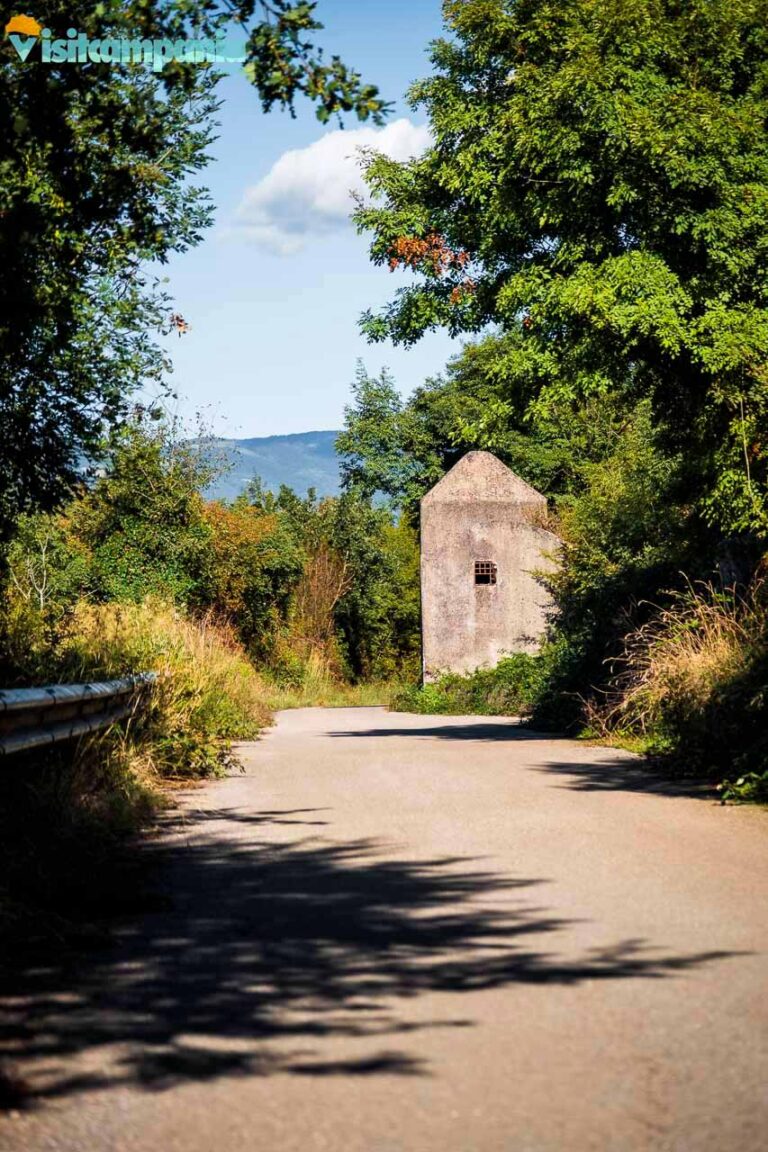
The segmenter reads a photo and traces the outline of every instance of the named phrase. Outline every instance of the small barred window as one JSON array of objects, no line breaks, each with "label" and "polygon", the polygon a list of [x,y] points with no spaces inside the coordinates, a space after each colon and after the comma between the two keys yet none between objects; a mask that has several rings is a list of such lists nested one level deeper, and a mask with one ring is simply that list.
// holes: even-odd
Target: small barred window
[{"label": "small barred window", "polygon": [[495,585],[497,582],[497,567],[495,563],[485,560],[476,560],[474,566],[474,577],[476,585]]}]

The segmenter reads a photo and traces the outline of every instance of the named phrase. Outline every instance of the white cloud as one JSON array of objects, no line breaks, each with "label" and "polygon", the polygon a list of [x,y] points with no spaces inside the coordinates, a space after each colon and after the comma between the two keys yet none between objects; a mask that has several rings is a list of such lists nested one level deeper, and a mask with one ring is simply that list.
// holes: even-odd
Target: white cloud
[{"label": "white cloud", "polygon": [[430,141],[429,128],[413,125],[408,119],[402,118],[382,128],[365,128],[331,131],[307,147],[285,152],[261,181],[246,190],[229,231],[271,251],[286,255],[299,251],[310,238],[327,234],[345,226],[352,210],[351,193],[364,191],[358,150],[374,148],[396,160],[405,160],[424,151]]}]

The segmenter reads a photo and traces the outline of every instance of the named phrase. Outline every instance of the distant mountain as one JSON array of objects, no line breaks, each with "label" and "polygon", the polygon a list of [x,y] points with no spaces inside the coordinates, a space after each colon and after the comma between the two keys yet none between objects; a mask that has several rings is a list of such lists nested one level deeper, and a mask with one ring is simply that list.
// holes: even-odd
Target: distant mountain
[{"label": "distant mountain", "polygon": [[221,439],[214,441],[212,446],[214,454],[220,454],[232,467],[211,486],[206,494],[209,498],[231,500],[240,494],[254,475],[258,475],[266,488],[276,492],[283,483],[302,495],[312,486],[321,497],[339,493],[339,461],[335,451],[335,440],[339,433],[332,429],[311,432],[244,439]]}]

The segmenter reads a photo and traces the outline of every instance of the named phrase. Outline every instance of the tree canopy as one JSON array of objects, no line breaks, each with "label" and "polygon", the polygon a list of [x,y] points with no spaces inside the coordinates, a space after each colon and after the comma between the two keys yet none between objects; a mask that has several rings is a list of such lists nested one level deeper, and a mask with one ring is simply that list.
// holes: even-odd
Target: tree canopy
[{"label": "tree canopy", "polygon": [[[170,365],[155,336],[186,323],[174,313],[156,270],[171,256],[197,243],[211,218],[211,200],[199,180],[215,130],[217,73],[210,65],[170,62],[159,72],[137,64],[41,64],[33,55],[23,64],[6,41],[0,63],[0,95],[8,116],[0,141],[0,403],[5,445],[0,464],[0,539],[21,510],[55,505],[77,477],[84,457],[94,457],[105,430],[124,415],[132,392],[140,385],[162,385]],[[292,110],[298,97],[312,101],[321,120],[347,112],[379,122],[387,109],[375,90],[335,56],[326,61],[315,41],[321,27],[313,4],[286,0],[244,0],[231,4],[208,0],[105,0],[77,12],[77,29],[91,37],[176,38],[190,34],[210,36],[237,26],[247,39],[247,73],[267,111],[276,105]],[[63,36],[75,18],[61,0],[45,0],[34,9],[38,22]]]},{"label": "tree canopy", "polygon": [[372,234],[373,261],[417,273],[384,310],[363,317],[368,337],[409,344],[439,325],[455,334],[479,332],[492,323],[517,338],[505,345],[503,372],[519,415],[532,425],[585,400],[620,394],[631,404],[647,397],[668,452],[685,452],[690,497],[704,517],[727,533],[768,533],[767,377],[768,318],[765,264],[768,241],[768,2],[759,0],[450,0],[443,5],[450,36],[432,45],[433,75],[411,88],[413,106],[427,110],[434,143],[422,157],[405,164],[372,154],[366,167],[371,199],[357,208],[358,228]]}]

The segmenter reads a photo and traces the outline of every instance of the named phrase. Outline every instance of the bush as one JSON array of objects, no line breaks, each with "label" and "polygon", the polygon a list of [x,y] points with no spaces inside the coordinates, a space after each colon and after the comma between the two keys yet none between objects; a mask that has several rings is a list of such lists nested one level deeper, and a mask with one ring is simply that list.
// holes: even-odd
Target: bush
[{"label": "bush", "polygon": [[682,773],[726,780],[723,786],[727,798],[768,799],[768,587],[760,576],[745,593],[701,583],[675,595],[669,607],[659,609],[649,622],[626,638],[622,670],[611,685],[601,705],[593,705],[588,716],[592,728],[605,733],[626,732],[643,736],[647,748]]},{"label": "bush", "polygon": [[213,472],[201,448],[180,438],[174,425],[164,422],[155,425],[139,420],[114,432],[110,448],[108,471],[66,509],[73,536],[91,555],[87,590],[96,599],[140,602],[152,594],[181,603],[199,604],[200,590],[207,568],[211,545],[211,528],[206,520],[200,491],[210,480]]},{"label": "bush", "polygon": [[578,468],[581,489],[558,500],[561,566],[546,580],[555,601],[548,658],[548,681],[537,704],[535,722],[543,727],[570,729],[582,723],[582,702],[603,689],[611,674],[605,659],[618,650],[624,636],[648,615],[643,602],[657,597],[659,588],[672,586],[689,559],[686,542],[694,529],[679,497],[680,461],[668,457],[660,446],[648,403],[642,403],[626,415],[622,425],[612,431],[604,459],[584,463]]},{"label": "bush", "polygon": [[199,600],[213,606],[236,627],[239,637],[254,657],[264,659],[270,658],[287,616],[292,595],[302,575],[303,559],[299,544],[281,519],[243,501],[230,506],[213,501],[205,507],[204,516],[211,532],[207,578],[197,595]]},{"label": "bush", "polygon": [[392,691],[392,683],[372,681],[353,683],[339,678],[336,661],[329,661],[322,651],[314,650],[300,656],[294,651],[292,639],[279,651],[265,679],[266,701],[273,710],[307,707],[355,707],[385,705]]},{"label": "bush", "polygon": [[513,715],[528,716],[532,712],[544,682],[546,660],[544,656],[519,653],[503,658],[494,669],[479,669],[468,675],[446,674],[434,683],[403,688],[394,694],[391,703],[393,710],[426,714],[481,715]]}]

